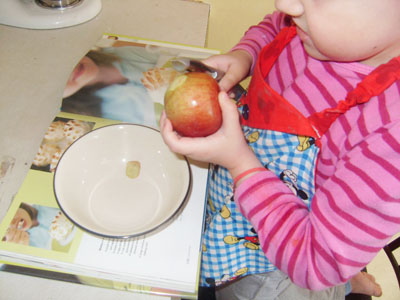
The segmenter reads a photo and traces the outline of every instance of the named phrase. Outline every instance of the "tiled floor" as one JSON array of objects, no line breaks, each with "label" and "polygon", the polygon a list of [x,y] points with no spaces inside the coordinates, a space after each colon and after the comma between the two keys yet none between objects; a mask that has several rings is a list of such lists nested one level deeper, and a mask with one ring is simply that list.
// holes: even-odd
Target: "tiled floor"
[{"label": "tiled floor", "polygon": [[[274,7],[274,1],[260,0],[203,0],[203,2],[211,4],[211,8],[208,33],[207,42],[207,47],[218,49],[224,52],[228,51],[240,38],[248,27],[258,22],[269,12],[273,11]],[[400,300],[400,293],[394,272],[385,253],[381,251],[368,267],[368,271],[375,276],[378,282],[382,285],[383,291],[383,297],[373,299],[389,300]],[[397,254],[400,261],[400,250]]]}]

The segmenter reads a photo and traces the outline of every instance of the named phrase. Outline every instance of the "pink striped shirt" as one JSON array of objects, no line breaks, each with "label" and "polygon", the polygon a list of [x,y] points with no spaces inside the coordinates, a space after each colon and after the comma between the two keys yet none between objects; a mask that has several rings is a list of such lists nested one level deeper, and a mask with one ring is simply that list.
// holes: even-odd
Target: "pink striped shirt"
[{"label": "pink striped shirt", "polygon": [[[310,212],[305,206],[272,172],[266,171],[255,174],[241,184],[235,192],[235,200],[243,215],[248,218],[258,232],[261,245],[269,260],[290,276],[294,283],[306,288],[318,290],[337,285],[347,281],[369,263],[394,234],[400,231],[400,83],[398,80],[380,95],[371,99],[368,103],[354,107],[337,119],[321,139],[322,144],[316,174],[316,189]],[[373,67],[358,63],[323,62],[314,59],[305,52],[300,40],[297,36],[285,49],[267,77],[268,83],[306,116],[329,107],[335,107],[358,82],[372,71]],[[285,24],[283,14],[275,13],[266,17],[259,25],[251,27],[235,48],[249,51],[255,58],[263,46],[270,42]]]}]

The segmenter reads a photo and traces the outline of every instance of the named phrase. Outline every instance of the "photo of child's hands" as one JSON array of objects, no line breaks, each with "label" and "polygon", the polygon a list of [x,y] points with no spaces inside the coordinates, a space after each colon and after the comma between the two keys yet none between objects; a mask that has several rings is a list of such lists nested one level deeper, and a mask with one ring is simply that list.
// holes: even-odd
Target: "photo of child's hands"
[{"label": "photo of child's hands", "polygon": [[228,169],[236,169],[241,160],[237,159],[240,157],[249,157],[255,156],[248,146],[242,131],[239,120],[239,114],[235,102],[227,96],[226,92],[220,92],[219,97],[219,102],[221,107],[223,122],[221,128],[215,133],[206,137],[195,138],[183,137],[174,131],[171,123],[166,117],[164,112],[161,118],[160,123],[161,133],[164,141],[172,151],[186,156],[192,159],[217,164],[225,167]]},{"label": "photo of child's hands", "polygon": [[205,64],[225,72],[224,77],[219,81],[219,85],[222,91],[229,91],[230,89],[248,76],[252,63],[252,58],[250,54],[246,51],[241,50],[237,50],[225,54],[212,56],[202,61],[205,63]]},{"label": "photo of child's hands", "polygon": [[29,233],[28,233],[25,231],[17,229],[18,228],[9,227],[4,238],[6,242],[8,242],[26,245],[30,244],[29,243]]}]

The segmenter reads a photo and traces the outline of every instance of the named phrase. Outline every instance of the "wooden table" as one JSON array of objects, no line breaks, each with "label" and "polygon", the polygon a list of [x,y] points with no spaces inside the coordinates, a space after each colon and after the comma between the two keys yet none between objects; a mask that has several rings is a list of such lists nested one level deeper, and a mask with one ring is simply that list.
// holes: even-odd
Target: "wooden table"
[{"label": "wooden table", "polygon": [[[209,12],[209,5],[198,2],[183,0],[102,0],[103,8],[99,15],[91,21],[72,27],[49,30],[32,30],[0,25],[0,96],[0,218],[3,218],[13,197],[18,190],[29,168],[48,126],[60,109],[63,90],[68,77],[74,66],[80,59],[101,36],[105,32],[198,46],[204,46],[205,42]],[[86,299],[156,299],[160,298],[65,283],[19,275],[0,272],[1,300],[27,298],[32,300],[39,299]]]}]

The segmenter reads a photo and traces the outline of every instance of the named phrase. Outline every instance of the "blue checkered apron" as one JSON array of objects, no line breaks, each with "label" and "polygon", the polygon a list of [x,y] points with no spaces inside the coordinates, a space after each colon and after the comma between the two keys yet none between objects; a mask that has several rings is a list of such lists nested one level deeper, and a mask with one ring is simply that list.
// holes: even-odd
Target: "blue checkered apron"
[{"label": "blue checkered apron", "polygon": [[[250,274],[262,273],[275,270],[275,266],[269,262],[259,245],[257,234],[250,223],[240,213],[233,200],[232,178],[226,169],[215,165],[210,172],[208,201],[206,223],[206,229],[204,237],[201,279],[201,285],[216,285]],[[275,131],[255,129],[250,127],[243,127],[248,142],[263,165],[280,177],[308,206],[314,194],[314,168],[318,154],[319,148],[315,146],[313,139]]]}]

